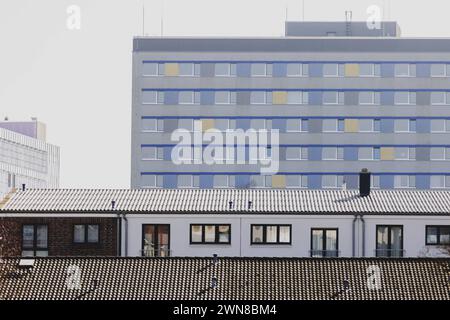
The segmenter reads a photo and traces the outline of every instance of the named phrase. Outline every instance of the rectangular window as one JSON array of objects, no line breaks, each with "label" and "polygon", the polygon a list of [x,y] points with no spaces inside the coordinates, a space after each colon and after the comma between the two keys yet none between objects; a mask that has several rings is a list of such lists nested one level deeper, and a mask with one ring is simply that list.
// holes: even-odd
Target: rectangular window
[{"label": "rectangular window", "polygon": [[236,94],[235,92],[225,91],[216,91],[215,94],[215,104],[236,104]]},{"label": "rectangular window", "polygon": [[291,233],[292,225],[255,225],[251,224],[251,245],[260,244],[291,244]]},{"label": "rectangular window", "polygon": [[444,64],[432,64],[431,67],[431,77],[446,77],[450,75],[448,72],[449,70],[448,65]]},{"label": "rectangular window", "polygon": [[450,103],[450,93],[448,92],[431,92],[431,104],[434,105],[449,105]]},{"label": "rectangular window", "polygon": [[229,175],[214,175],[213,182],[214,188],[234,188],[235,186],[235,176]]},{"label": "rectangular window", "polygon": [[413,175],[395,175],[394,178],[394,187],[397,188],[401,189],[404,188],[404,189],[409,188],[415,188],[416,186],[416,177]]},{"label": "rectangular window", "polygon": [[142,255],[146,257],[170,257],[170,224],[144,224],[142,232]]},{"label": "rectangular window", "polygon": [[344,180],[343,176],[339,175],[322,175],[322,188],[341,188],[343,184]]},{"label": "rectangular window", "polygon": [[272,64],[260,63],[253,63],[251,66],[251,75],[255,77],[259,77],[272,76]]},{"label": "rectangular window", "polygon": [[307,76],[308,74],[308,65],[299,63],[288,63],[287,66],[287,76],[290,77],[296,77]]},{"label": "rectangular window", "polygon": [[150,175],[146,174],[141,176],[141,187],[144,188],[162,188],[163,186],[163,176],[161,175]]},{"label": "rectangular window", "polygon": [[395,160],[415,160],[415,148],[403,147],[395,147]]},{"label": "rectangular window", "polygon": [[194,76],[195,73],[194,68],[194,63],[179,63],[179,76]]},{"label": "rectangular window", "polygon": [[450,176],[440,175],[431,175],[430,178],[430,188],[435,189],[439,189],[450,188]]},{"label": "rectangular window", "polygon": [[322,123],[323,131],[324,132],[338,132],[338,120],[336,119],[324,119]]},{"label": "rectangular window", "polygon": [[359,128],[359,132],[374,132],[374,120],[370,119],[359,119],[359,124],[358,122]]},{"label": "rectangular window", "polygon": [[22,225],[22,256],[48,256],[48,226],[41,224],[34,225]]},{"label": "rectangular window", "polygon": [[376,225],[376,257],[403,257],[403,226],[387,225]]},{"label": "rectangular window", "polygon": [[199,104],[200,102],[200,94],[199,92],[189,91],[180,91],[179,94],[179,104]]},{"label": "rectangular window", "polygon": [[143,90],[142,93],[142,104],[157,104],[158,102],[158,92],[156,91]]},{"label": "rectangular window", "polygon": [[399,133],[402,132],[410,133],[411,132],[415,132],[416,128],[416,121],[413,119],[395,119],[394,122],[394,130]]},{"label": "rectangular window", "polygon": [[188,130],[189,132],[193,132],[194,130],[194,119],[179,119],[178,122],[178,128],[180,128]]},{"label": "rectangular window", "polygon": [[142,119],[142,131],[145,132],[159,132],[163,131],[163,120],[149,118],[146,118]]},{"label": "rectangular window", "polygon": [[379,105],[380,103],[380,93],[378,92],[366,91],[368,92],[359,92],[359,104],[362,105]]},{"label": "rectangular window", "polygon": [[215,76],[223,77],[236,76],[236,64],[224,63],[216,63],[215,66]]},{"label": "rectangular window", "polygon": [[233,130],[236,129],[236,120],[232,119],[215,119],[215,128],[221,131]]},{"label": "rectangular window", "polygon": [[432,119],[431,122],[431,132],[436,133],[442,133],[446,132],[450,130],[450,120],[440,119]]},{"label": "rectangular window", "polygon": [[415,105],[416,103],[416,92],[401,91],[399,92],[395,92],[394,96],[394,100],[396,105]]},{"label": "rectangular window", "polygon": [[290,104],[307,104],[308,102],[308,93],[303,91],[288,91],[287,94],[287,103]]},{"label": "rectangular window", "polygon": [[77,244],[98,244],[99,242],[99,225],[97,224],[76,224],[73,228],[73,242]]},{"label": "rectangular window", "polygon": [[312,228],[311,231],[311,249],[310,253],[311,257],[339,257],[338,244],[338,229],[332,229]]},{"label": "rectangular window", "polygon": [[380,176],[378,175],[372,175],[371,178],[371,187],[375,189],[379,189],[380,187]]},{"label": "rectangular window", "polygon": [[272,92],[260,91],[252,91],[250,94],[250,103],[253,104],[272,104]]},{"label": "rectangular window", "polygon": [[343,71],[341,66],[339,64],[333,63],[326,63],[328,64],[323,64],[323,76],[326,77],[338,77],[343,75]]},{"label": "rectangular window", "polygon": [[271,188],[272,186],[272,176],[260,175],[252,175],[250,180],[252,181],[250,183],[252,188]]},{"label": "rectangular window", "polygon": [[374,148],[370,147],[362,147],[358,148],[358,160],[374,160]]},{"label": "rectangular window", "polygon": [[212,225],[206,224],[191,224],[190,227],[191,232],[190,241],[191,244],[231,244],[231,225],[229,224],[220,225],[216,224]]},{"label": "rectangular window", "polygon": [[327,92],[323,92],[323,104],[326,105],[332,105],[343,104],[344,100],[344,92],[326,91]]},{"label": "rectangular window", "polygon": [[359,66],[360,77],[375,77],[380,76],[380,64],[365,63],[361,63]]},{"label": "rectangular window", "polygon": [[178,188],[199,188],[199,176],[189,175],[178,175],[177,178],[177,184]]},{"label": "rectangular window", "polygon": [[307,131],[307,120],[305,119],[287,119],[286,122],[286,131],[289,132],[303,132]]},{"label": "rectangular window", "polygon": [[426,245],[442,245],[446,246],[450,245],[450,226],[445,226],[439,225],[441,226],[426,226]]},{"label": "rectangular window", "polygon": [[163,148],[153,147],[142,147],[142,160],[163,160],[163,155],[164,151]]},{"label": "rectangular window", "polygon": [[268,119],[251,119],[250,124],[251,129],[260,130],[266,130],[264,129],[270,130],[272,126],[272,120]]},{"label": "rectangular window", "polygon": [[333,147],[323,147],[322,150],[322,160],[343,160],[343,148]]},{"label": "rectangular window", "polygon": [[142,65],[142,75],[145,76],[158,76],[159,74],[159,64],[157,63],[148,63],[144,62]]},{"label": "rectangular window", "polygon": [[286,175],[286,187],[289,188],[307,188],[308,186],[308,179],[307,175]]},{"label": "rectangular window", "polygon": [[443,147],[431,147],[430,150],[430,160],[438,161],[447,160],[448,160],[447,155],[448,153],[447,148]]},{"label": "rectangular window", "polygon": [[286,160],[308,160],[308,148],[306,147],[287,147],[286,150]]},{"label": "rectangular window", "polygon": [[416,75],[416,65],[414,64],[410,64],[403,63],[399,64],[396,64],[395,67],[395,76],[398,77],[415,77]]}]

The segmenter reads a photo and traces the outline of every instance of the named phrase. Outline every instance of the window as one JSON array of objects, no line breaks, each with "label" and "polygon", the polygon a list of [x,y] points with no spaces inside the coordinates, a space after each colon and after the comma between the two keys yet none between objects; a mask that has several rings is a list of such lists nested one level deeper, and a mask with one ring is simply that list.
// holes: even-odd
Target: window
[{"label": "window", "polygon": [[398,119],[394,120],[394,128],[395,132],[415,132],[416,130],[416,120],[414,119]]},{"label": "window", "polygon": [[374,124],[374,120],[370,119],[359,119],[359,132],[373,132],[375,131]]},{"label": "window", "polygon": [[415,160],[415,148],[403,147],[396,147],[395,150],[395,160]]},{"label": "window", "polygon": [[322,160],[343,160],[343,148],[331,147],[323,147],[322,150]]},{"label": "window", "polygon": [[310,250],[311,257],[338,257],[338,229],[320,229],[312,228],[311,231],[311,252]]},{"label": "window", "polygon": [[440,147],[431,147],[430,150],[430,160],[450,160],[450,148]]},{"label": "window", "polygon": [[48,256],[48,225],[38,224],[36,225],[22,225],[22,256]]},{"label": "window", "polygon": [[236,76],[236,64],[224,63],[216,63],[215,66],[215,76],[224,76],[222,77],[231,76]]},{"label": "window", "polygon": [[395,92],[394,99],[395,97],[395,104],[398,105],[415,105],[416,103],[416,93],[414,92],[400,91],[402,92]]},{"label": "window", "polygon": [[163,148],[153,147],[142,147],[142,160],[163,160],[163,156],[164,150]]},{"label": "window", "polygon": [[435,132],[437,133],[442,132],[440,133],[450,131],[450,120],[440,119],[432,119],[430,123],[431,125],[431,132]]},{"label": "window", "polygon": [[379,105],[380,103],[380,93],[378,92],[374,92],[369,91],[365,92],[360,92],[359,95],[359,104],[362,105]]},{"label": "window", "polygon": [[343,104],[344,100],[344,94],[343,92],[327,91],[325,92],[323,92],[323,104],[326,105],[330,105]]},{"label": "window", "polygon": [[295,63],[288,63],[287,66],[287,76],[290,77],[297,77],[306,76],[308,73],[308,66],[307,64]]},{"label": "window", "polygon": [[194,63],[179,63],[179,76],[194,76],[195,74],[195,70]]},{"label": "window", "polygon": [[221,131],[223,131],[232,130],[236,128],[236,120],[230,119],[215,119],[215,128]]},{"label": "window", "polygon": [[385,225],[376,225],[376,257],[403,257],[403,226]]},{"label": "window", "polygon": [[272,74],[272,64],[260,63],[253,63],[251,66],[251,75],[256,77],[261,76],[271,76]]},{"label": "window", "polygon": [[432,64],[431,67],[431,77],[446,77],[450,75],[450,70],[449,65],[443,64]]},{"label": "window", "polygon": [[235,92],[225,91],[216,91],[215,94],[215,104],[236,104],[236,94]]},{"label": "window", "polygon": [[231,224],[220,225],[196,224],[190,224],[190,244],[231,244]]},{"label": "window", "polygon": [[359,148],[358,149],[358,160],[375,160],[374,155],[374,148],[370,147],[361,147]]},{"label": "window", "polygon": [[394,178],[394,187],[397,188],[415,188],[416,186],[416,177],[412,175],[395,175]]},{"label": "window", "polygon": [[308,124],[307,119],[287,119],[286,124],[286,131],[289,132],[306,132],[308,128]]},{"label": "window", "polygon": [[431,104],[434,105],[449,105],[450,103],[450,93],[448,92],[432,92],[431,95]]},{"label": "window", "polygon": [[142,244],[142,255],[146,257],[170,257],[170,225],[166,224],[143,224],[142,237],[143,237]]},{"label": "window", "polygon": [[286,150],[286,160],[308,160],[308,148],[306,147],[287,147]]},{"label": "window", "polygon": [[307,175],[286,175],[286,187],[289,188],[307,188],[308,186],[308,179]]},{"label": "window", "polygon": [[198,188],[199,186],[199,176],[187,175],[178,175],[177,180],[177,184],[178,188]]},{"label": "window", "polygon": [[186,129],[187,130],[191,132],[193,132],[195,128],[194,127],[194,119],[179,119],[178,122],[178,128]]},{"label": "window", "polygon": [[287,103],[290,104],[307,104],[308,100],[308,94],[307,92],[299,91],[288,91],[287,96]]},{"label": "window", "polygon": [[292,225],[251,225],[251,245],[258,244],[291,244],[291,231]]},{"label": "window", "polygon": [[380,176],[378,175],[372,175],[371,178],[371,187],[375,189],[379,189],[380,187]]},{"label": "window", "polygon": [[179,94],[179,104],[199,104],[200,102],[200,94],[199,92],[189,91],[180,91]]},{"label": "window", "polygon": [[251,119],[250,123],[250,127],[255,130],[266,130],[264,129],[270,130],[272,126],[272,120],[262,119]]},{"label": "window", "polygon": [[214,188],[234,188],[235,186],[235,176],[223,175],[214,175],[213,182]]},{"label": "window", "polygon": [[271,92],[261,91],[252,91],[250,94],[250,103],[253,104],[271,104],[272,102],[272,94]]},{"label": "window", "polygon": [[142,104],[157,104],[158,102],[158,92],[156,91],[143,90],[142,93]]},{"label": "window", "polygon": [[395,76],[398,77],[415,77],[416,75],[416,65],[414,64],[409,64],[404,63],[400,64],[396,64],[395,67]]},{"label": "window", "polygon": [[271,188],[272,186],[272,178],[271,176],[261,175],[254,175],[252,176],[251,177],[251,187],[254,188]]},{"label": "window", "polygon": [[450,243],[450,226],[426,226],[426,245],[449,245]]},{"label": "window", "polygon": [[336,119],[324,119],[322,123],[323,128],[323,132],[337,132],[338,130],[338,120]]},{"label": "window", "polygon": [[373,77],[380,76],[380,65],[378,64],[367,63],[363,63],[359,65],[360,78],[361,77]]},{"label": "window", "polygon": [[73,232],[73,242],[77,244],[87,243],[90,244],[98,244],[99,242],[99,225],[97,224],[76,224],[78,225],[74,225]]},{"label": "window", "polygon": [[152,175],[146,174],[141,176],[141,187],[144,188],[162,188],[163,186],[163,177],[162,175],[158,175],[150,174]]},{"label": "window", "polygon": [[331,64],[328,63],[323,65],[323,76],[326,77],[338,77],[343,75],[343,65],[340,65],[335,63],[331,63]]},{"label": "window", "polygon": [[163,124],[164,124],[163,120],[149,118],[146,118],[142,119],[142,131],[145,132],[159,132],[163,131]]},{"label": "window", "polygon": [[450,188],[450,176],[440,175],[431,175],[430,178],[430,188],[435,189],[439,189]]},{"label": "window", "polygon": [[145,76],[158,76],[159,74],[159,64],[157,63],[150,63],[144,62],[142,66],[142,75]]},{"label": "window", "polygon": [[344,180],[343,176],[339,175],[340,176],[334,175],[322,175],[322,188],[339,188],[343,186]]}]

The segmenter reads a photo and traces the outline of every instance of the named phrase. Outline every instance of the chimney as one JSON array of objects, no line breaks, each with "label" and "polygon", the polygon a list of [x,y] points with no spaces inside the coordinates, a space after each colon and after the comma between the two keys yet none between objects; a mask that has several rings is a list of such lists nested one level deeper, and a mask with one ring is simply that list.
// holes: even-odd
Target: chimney
[{"label": "chimney", "polygon": [[360,173],[359,176],[359,186],[360,196],[363,197],[367,196],[370,194],[370,190],[371,174],[368,170],[367,168],[363,168]]}]

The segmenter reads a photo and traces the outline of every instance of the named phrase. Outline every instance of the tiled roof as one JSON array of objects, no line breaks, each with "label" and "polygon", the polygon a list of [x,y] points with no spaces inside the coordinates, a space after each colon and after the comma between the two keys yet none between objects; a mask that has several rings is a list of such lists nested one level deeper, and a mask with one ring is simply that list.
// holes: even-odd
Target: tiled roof
[{"label": "tiled roof", "polygon": [[80,212],[111,212],[112,208],[111,202],[115,200],[115,210],[126,212],[145,213],[236,213],[240,212],[251,213],[280,213],[303,214],[315,213],[320,214],[353,214],[360,213],[371,214],[423,214],[450,215],[450,191],[373,190],[368,197],[360,197],[358,191],[328,190],[258,189],[136,189],[132,190],[108,189],[33,189],[35,190],[18,191],[0,208],[0,212],[53,212],[57,213]]},{"label": "tiled roof", "polygon": [[[219,258],[217,264],[213,263],[212,258],[81,258],[37,258],[33,267],[29,269],[19,267],[20,258],[6,258],[0,262],[0,299],[108,299],[213,300],[314,300],[353,299],[376,300],[381,299],[410,300],[450,300],[450,259],[427,259],[423,258],[407,259],[348,258],[326,259],[300,258]],[[373,270],[379,269],[379,281],[368,281],[373,272],[369,271],[369,266]],[[217,278],[217,288],[212,287],[212,277]],[[347,291],[345,284],[348,280]]]}]

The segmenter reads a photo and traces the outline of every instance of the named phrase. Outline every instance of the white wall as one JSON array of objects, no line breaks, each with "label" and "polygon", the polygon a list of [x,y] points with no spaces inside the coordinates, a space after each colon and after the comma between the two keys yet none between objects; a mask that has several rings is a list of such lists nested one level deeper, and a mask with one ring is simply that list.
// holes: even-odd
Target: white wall
[{"label": "white wall", "polygon": [[[139,256],[142,248],[142,224],[170,224],[170,244],[172,256],[211,256],[214,252],[221,256],[261,256],[308,257],[311,244],[311,228],[338,228],[338,236],[340,257],[352,257],[352,223],[355,216],[349,215],[253,215],[190,215],[157,215],[128,215],[128,256]],[[365,257],[375,256],[376,240],[376,225],[382,224],[403,225],[405,256],[412,257],[422,255],[426,248],[425,243],[425,225],[450,225],[450,217],[427,216],[364,216],[365,224]],[[250,245],[250,224],[292,224],[292,245]],[[190,225],[192,224],[231,224],[231,245],[190,245]],[[362,256],[362,222],[358,221],[356,225],[356,256]],[[125,237],[125,224],[122,224],[122,236]],[[121,253],[124,254],[124,246]],[[122,247],[125,242],[123,238]]]}]

